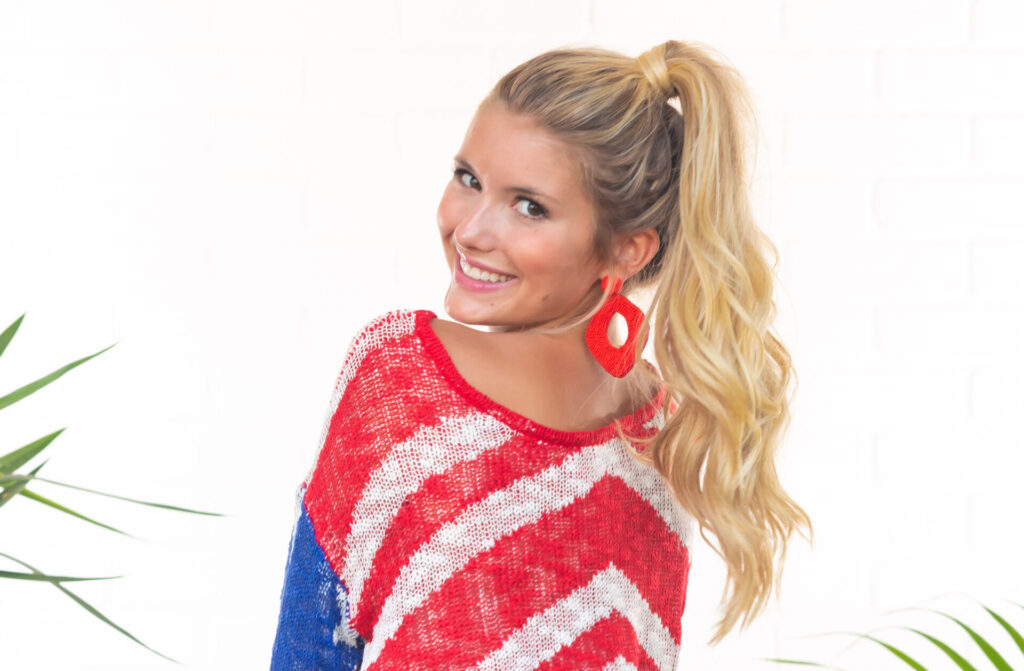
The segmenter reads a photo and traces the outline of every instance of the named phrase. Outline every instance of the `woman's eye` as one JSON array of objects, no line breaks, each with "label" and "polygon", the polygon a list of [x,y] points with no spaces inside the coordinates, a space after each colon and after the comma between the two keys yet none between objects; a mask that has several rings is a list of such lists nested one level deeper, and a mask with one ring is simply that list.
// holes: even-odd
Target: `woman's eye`
[{"label": "woman's eye", "polygon": [[[471,188],[475,188],[472,183],[476,181],[472,174],[465,170],[457,167],[454,171],[455,176],[462,184]],[[468,183],[463,179],[465,176],[469,177],[472,182]]]},{"label": "woman's eye", "polygon": [[[519,204],[525,203],[528,206],[527,211],[519,210],[521,214],[523,214],[527,217],[533,219],[539,219],[546,215],[544,208],[535,202],[526,198],[519,198]],[[534,209],[532,214],[528,211],[531,205]]]}]

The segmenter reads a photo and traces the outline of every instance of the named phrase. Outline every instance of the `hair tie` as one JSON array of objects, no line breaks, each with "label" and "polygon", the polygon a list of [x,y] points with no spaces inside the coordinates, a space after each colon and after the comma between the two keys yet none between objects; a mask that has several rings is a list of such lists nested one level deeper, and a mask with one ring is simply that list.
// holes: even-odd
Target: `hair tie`
[{"label": "hair tie", "polygon": [[637,59],[644,75],[656,89],[666,97],[672,97],[676,93],[670,78],[668,68],[664,56],[662,46],[659,45],[641,54]]}]

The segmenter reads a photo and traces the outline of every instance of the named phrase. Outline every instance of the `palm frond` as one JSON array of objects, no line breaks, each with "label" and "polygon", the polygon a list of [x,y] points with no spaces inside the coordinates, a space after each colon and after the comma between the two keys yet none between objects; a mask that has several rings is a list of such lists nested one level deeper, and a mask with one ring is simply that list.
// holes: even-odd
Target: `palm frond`
[{"label": "palm frond", "polygon": [[[101,613],[93,606],[66,588],[57,581],[51,582],[51,584],[77,603],[91,614],[99,619],[122,634],[148,650],[170,661],[180,664],[180,662],[150,647],[133,635],[118,625]],[[27,568],[35,574],[44,575],[41,571],[23,561],[0,551],[0,556],[3,556]]]},{"label": "palm frond", "polygon": [[114,343],[106,348],[61,367],[50,373],[28,384],[27,384],[4,396],[0,397],[0,410],[18,401],[23,399],[57,379],[69,371],[94,357],[108,350],[118,343]]},{"label": "palm frond", "polygon": [[144,501],[107,493],[91,489],[36,476],[30,475],[14,474],[10,475],[0,475],[0,486],[12,482],[35,480],[90,493],[143,505],[155,507],[169,510],[209,516],[227,516],[221,513],[202,511],[166,504]]},{"label": "palm frond", "polygon": [[19,468],[38,454],[44,449],[61,433],[67,428],[65,427],[52,433],[35,440],[0,457],[0,474],[12,474]]},{"label": "palm frond", "polygon": [[25,316],[25,312],[20,316],[0,334],[0,356],[1,356],[13,338]]}]

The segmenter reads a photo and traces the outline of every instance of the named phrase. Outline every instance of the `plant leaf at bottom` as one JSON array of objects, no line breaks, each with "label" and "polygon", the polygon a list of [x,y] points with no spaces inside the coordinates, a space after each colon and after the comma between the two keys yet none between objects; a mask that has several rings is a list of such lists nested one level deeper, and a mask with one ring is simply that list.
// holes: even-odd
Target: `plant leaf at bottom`
[{"label": "plant leaf at bottom", "polygon": [[[63,592],[93,615],[135,642],[155,654],[170,661],[180,664],[181,662],[159,652],[143,643],[137,638],[113,622],[88,603],[57,582],[51,582],[55,587]],[[0,552],[0,556],[3,556],[27,568],[35,574],[43,575],[41,571],[30,565],[6,553]]]}]

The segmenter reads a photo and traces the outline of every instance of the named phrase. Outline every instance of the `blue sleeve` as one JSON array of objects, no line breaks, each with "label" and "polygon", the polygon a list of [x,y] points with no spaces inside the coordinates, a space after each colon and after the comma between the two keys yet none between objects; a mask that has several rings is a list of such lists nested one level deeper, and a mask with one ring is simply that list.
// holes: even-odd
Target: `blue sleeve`
[{"label": "blue sleeve", "polygon": [[271,662],[271,671],[355,671],[360,670],[365,642],[347,627],[347,595],[343,585],[327,561],[313,533],[313,527],[303,500],[305,485],[299,487],[297,505],[298,512],[291,536],[281,600],[279,618]]}]

